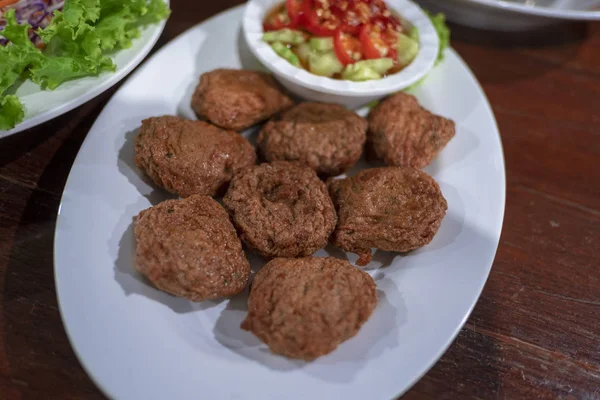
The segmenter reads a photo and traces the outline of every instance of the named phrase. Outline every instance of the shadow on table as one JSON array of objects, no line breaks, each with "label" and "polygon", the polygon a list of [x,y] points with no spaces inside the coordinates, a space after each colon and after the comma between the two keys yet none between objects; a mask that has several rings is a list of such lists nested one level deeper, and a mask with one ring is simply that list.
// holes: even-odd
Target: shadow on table
[{"label": "shadow on table", "polygon": [[[524,32],[503,32],[479,29],[452,24],[451,29],[452,34],[451,44],[466,60],[482,82],[502,82],[533,78],[549,73],[576,59],[581,45],[589,35],[586,23],[564,23]],[[547,56],[549,48],[553,51],[551,57]]]},{"label": "shadow on table", "polygon": [[81,107],[40,126],[0,140],[0,147],[12,150],[8,154],[2,153],[1,161],[2,165],[39,146],[47,147],[49,153],[54,154],[46,165],[33,190],[15,183],[4,196],[14,193],[19,199],[4,198],[17,206],[12,208],[16,212],[18,205],[24,204],[16,232],[5,230],[1,239],[5,250],[5,261],[0,264],[2,290],[0,304],[2,308],[1,324],[3,336],[0,341],[3,376],[6,384],[1,392],[9,398],[39,398],[41,392],[45,398],[71,398],[104,399],[103,395],[95,387],[79,364],[66,336],[60,316],[56,297],[53,264],[53,241],[60,196],[76,154],[97,115],[112,92],[105,94]]}]

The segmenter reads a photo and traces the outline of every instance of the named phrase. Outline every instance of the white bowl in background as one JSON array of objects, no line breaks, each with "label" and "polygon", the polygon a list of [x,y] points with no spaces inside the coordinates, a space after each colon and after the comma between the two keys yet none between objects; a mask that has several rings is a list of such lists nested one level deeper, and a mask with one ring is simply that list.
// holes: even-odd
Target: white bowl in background
[{"label": "white bowl in background", "polygon": [[500,0],[417,0],[417,2],[427,9],[434,12],[442,12],[446,14],[448,20],[459,24],[476,28],[503,31],[525,31],[539,28],[567,20],[600,20],[600,0],[537,0],[527,2],[523,0],[504,1]]},{"label": "white bowl in background", "polygon": [[268,43],[262,42],[263,29],[262,24],[267,13],[283,0],[249,0],[246,6],[243,19],[243,29],[245,38],[251,51],[262,63],[267,69],[271,71],[282,85],[291,92],[307,100],[339,103],[351,108],[356,108],[394,92],[401,90],[413,84],[425,76],[434,65],[438,54],[439,40],[435,29],[428,17],[419,6],[409,0],[386,0],[388,7],[414,26],[419,29],[420,50],[414,61],[401,71],[381,79],[362,82],[355,82],[344,80],[337,80],[312,74],[304,69],[296,67],[275,53]]}]

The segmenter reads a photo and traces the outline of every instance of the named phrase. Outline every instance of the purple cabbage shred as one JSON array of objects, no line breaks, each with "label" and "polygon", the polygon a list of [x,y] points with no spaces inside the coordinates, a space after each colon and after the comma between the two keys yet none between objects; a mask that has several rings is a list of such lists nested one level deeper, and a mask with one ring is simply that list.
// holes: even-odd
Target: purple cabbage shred
[{"label": "purple cabbage shred", "polygon": [[29,32],[29,38],[37,47],[43,47],[43,42],[35,32],[39,28],[45,28],[50,22],[53,16],[54,10],[61,10],[64,4],[64,0],[23,0],[0,9],[0,45],[5,45],[9,42],[1,36],[1,32],[6,24],[6,21],[2,15],[10,9],[15,9],[16,18],[19,24],[30,24],[32,28]]}]

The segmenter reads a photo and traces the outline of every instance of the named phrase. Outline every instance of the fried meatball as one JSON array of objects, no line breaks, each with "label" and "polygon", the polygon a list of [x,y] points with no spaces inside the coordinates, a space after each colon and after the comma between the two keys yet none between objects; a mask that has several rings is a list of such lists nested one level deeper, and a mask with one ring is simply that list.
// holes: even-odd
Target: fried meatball
[{"label": "fried meatball", "polygon": [[135,162],[157,185],[182,197],[198,194],[213,196],[223,192],[232,177],[234,172],[244,167],[255,164],[256,156],[253,146],[243,137],[236,132],[223,130],[203,121],[195,121],[173,116],[163,116],[144,120],[140,131],[135,140]]},{"label": "fried meatball", "polygon": [[400,91],[382,102],[371,111],[368,117],[369,126],[368,137],[368,146],[369,154],[383,160],[389,166],[408,166],[421,169],[428,165],[439,153],[455,135],[455,123],[451,120],[433,114],[419,105],[415,97]]},{"label": "fried meatball", "polygon": [[338,213],[338,223],[332,238],[332,243],[343,250],[356,253],[360,256],[357,265],[367,265],[370,261],[372,248],[397,252],[405,252],[416,249],[430,243],[437,232],[447,209],[447,203],[441,192],[440,188],[433,178],[424,172],[410,167],[386,167],[364,170],[353,177],[330,182],[330,192]]},{"label": "fried meatball", "polygon": [[253,281],[248,303],[248,314],[242,325],[243,329],[251,331],[275,353],[309,361],[333,351],[341,343],[354,336],[371,315],[378,301],[375,283],[370,275],[354,267],[345,260],[333,258],[316,258],[308,257],[296,259],[277,258],[271,261],[258,272]]},{"label": "fried meatball", "polygon": [[302,103],[274,118],[265,125],[258,136],[258,147],[261,153],[267,161],[283,160],[298,161],[311,167],[321,176],[334,176],[343,173],[359,160],[366,140],[367,122],[355,113],[338,104],[318,103]]},{"label": "fried meatball", "polygon": [[229,212],[241,238],[247,246],[266,258],[307,256],[326,246],[329,237],[335,228],[337,217],[325,185],[310,168],[296,163],[280,161],[272,163],[267,163],[247,168],[236,174],[223,200],[225,207]]},{"label": "fried meatball", "polygon": [[292,106],[293,102],[288,96],[283,93],[272,76],[263,72],[244,70],[218,69],[202,74],[200,81],[192,97],[191,106],[199,118],[206,119],[216,125],[226,129],[241,131],[257,123],[269,118],[275,114]]},{"label": "fried meatball", "polygon": [[211,197],[200,195],[194,195],[185,199],[164,201],[158,205],[140,212],[135,221],[136,253],[136,268],[152,282],[159,290],[193,301],[199,301],[237,294],[245,288],[250,275],[250,266],[243,252],[241,243],[226,211]]}]

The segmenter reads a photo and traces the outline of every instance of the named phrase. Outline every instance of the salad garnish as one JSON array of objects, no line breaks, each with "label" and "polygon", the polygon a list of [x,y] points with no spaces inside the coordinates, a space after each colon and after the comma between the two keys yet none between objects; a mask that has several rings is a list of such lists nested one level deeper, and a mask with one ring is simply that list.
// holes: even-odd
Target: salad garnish
[{"label": "salad garnish", "polygon": [[[3,25],[0,29],[0,39],[4,40],[4,45],[0,45],[0,70],[0,130],[10,129],[23,120],[24,116],[23,105],[13,93],[23,80],[30,79],[44,89],[53,90],[66,81],[87,76],[95,76],[103,72],[112,72],[117,68],[110,56],[114,52],[131,46],[132,40],[140,36],[140,28],[167,18],[171,11],[163,0],[65,0],[61,8],[58,2],[34,0],[11,3],[0,0],[0,8]],[[51,17],[45,15],[51,10]]]}]

